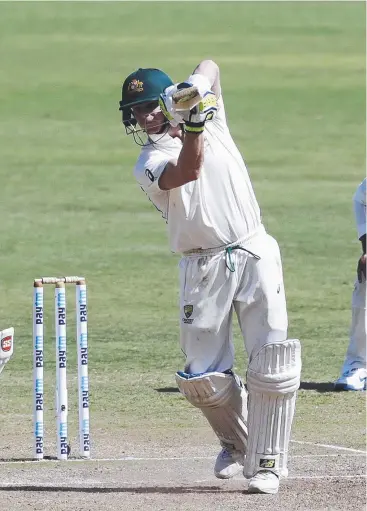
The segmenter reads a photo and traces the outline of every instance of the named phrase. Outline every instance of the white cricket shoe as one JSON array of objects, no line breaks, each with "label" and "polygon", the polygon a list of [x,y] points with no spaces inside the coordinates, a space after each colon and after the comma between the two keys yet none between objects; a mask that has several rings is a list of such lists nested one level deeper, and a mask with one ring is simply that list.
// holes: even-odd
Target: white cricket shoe
[{"label": "white cricket shoe", "polygon": [[248,487],[248,492],[251,493],[276,494],[279,488],[279,477],[274,473],[268,470],[261,470],[254,475],[250,480]]},{"label": "white cricket shoe", "polygon": [[352,368],[345,371],[339,379],[335,381],[334,385],[334,389],[338,391],[361,391],[366,390],[367,382],[367,370],[363,368]]},{"label": "white cricket shoe", "polygon": [[214,469],[214,473],[217,478],[222,479],[227,479],[231,478],[243,470],[244,459],[244,455],[239,451],[235,449],[229,445],[225,445],[222,449],[218,455],[216,461]]}]

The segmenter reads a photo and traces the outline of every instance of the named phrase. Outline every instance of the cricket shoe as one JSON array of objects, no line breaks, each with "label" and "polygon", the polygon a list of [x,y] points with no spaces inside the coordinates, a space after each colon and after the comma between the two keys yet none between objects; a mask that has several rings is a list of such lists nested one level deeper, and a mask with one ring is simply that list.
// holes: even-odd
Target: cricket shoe
[{"label": "cricket shoe", "polygon": [[244,458],[243,453],[235,449],[232,445],[222,444],[223,448],[217,457],[214,469],[214,473],[217,478],[222,479],[227,479],[231,478],[243,470]]},{"label": "cricket shoe", "polygon": [[367,370],[363,368],[352,368],[345,371],[339,379],[335,381],[334,386],[335,391],[361,391],[366,390],[367,382]]},{"label": "cricket shoe", "polygon": [[248,487],[248,492],[251,493],[274,494],[278,493],[279,485],[279,477],[274,473],[268,470],[262,470],[258,472],[250,479]]}]

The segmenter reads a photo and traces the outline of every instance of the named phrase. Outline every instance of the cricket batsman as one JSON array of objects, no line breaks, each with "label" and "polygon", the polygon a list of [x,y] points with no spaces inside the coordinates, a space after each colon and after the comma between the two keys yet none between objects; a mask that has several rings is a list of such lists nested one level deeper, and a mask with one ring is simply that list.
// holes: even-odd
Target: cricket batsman
[{"label": "cricket batsman", "polygon": [[366,340],[366,323],[367,319],[366,314],[366,177],[357,188],[353,198],[355,218],[357,227],[358,237],[362,245],[362,254],[359,259],[357,265],[357,275],[352,296],[352,315],[349,344],[340,377],[334,384],[335,390],[356,391],[366,390],[367,386]]},{"label": "cricket batsman", "polygon": [[[247,169],[227,125],[218,67],[212,60],[203,60],[185,81],[175,84],[161,69],[141,68],[129,75],[123,82],[120,109],[127,134],[132,134],[141,149],[134,171],[137,182],[166,221],[171,250],[182,255],[179,265],[180,291],[180,345],[186,359],[183,370],[176,374],[177,385],[189,403],[201,410],[217,436],[222,447],[213,469],[217,478],[228,479],[241,471],[249,481],[248,491],[252,493],[278,493],[279,479],[288,475],[287,462],[288,448],[301,369],[301,349],[299,339],[287,339],[287,313],[280,252],[276,240],[266,233]],[[235,312],[238,319],[249,358],[247,373],[247,392],[239,376],[233,372],[234,350],[232,335],[232,319]]]},{"label": "cricket batsman", "polygon": [[14,348],[14,328],[8,328],[0,332],[0,375],[3,370],[6,364],[10,359],[13,354]]}]

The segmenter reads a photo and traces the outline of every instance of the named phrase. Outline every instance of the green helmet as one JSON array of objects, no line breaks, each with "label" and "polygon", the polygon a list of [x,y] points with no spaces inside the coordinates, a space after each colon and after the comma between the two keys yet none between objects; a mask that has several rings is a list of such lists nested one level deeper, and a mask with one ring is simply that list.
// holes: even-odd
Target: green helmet
[{"label": "green helmet", "polygon": [[173,84],[173,83],[169,76],[159,69],[149,68],[139,68],[139,69],[130,74],[125,80],[122,87],[122,98],[119,104],[119,110],[122,111],[122,119],[125,129],[136,125],[136,121],[133,117],[131,107],[141,103],[152,101],[159,100],[160,94],[164,92],[165,89]]}]

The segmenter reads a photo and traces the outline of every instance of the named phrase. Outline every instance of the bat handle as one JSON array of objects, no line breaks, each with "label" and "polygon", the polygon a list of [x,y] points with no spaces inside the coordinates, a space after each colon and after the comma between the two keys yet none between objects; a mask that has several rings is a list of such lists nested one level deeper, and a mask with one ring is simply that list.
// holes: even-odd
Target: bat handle
[{"label": "bat handle", "polygon": [[192,86],[178,90],[176,93],[173,94],[172,98],[174,103],[178,103],[185,102],[199,95],[199,92],[196,86]]}]

